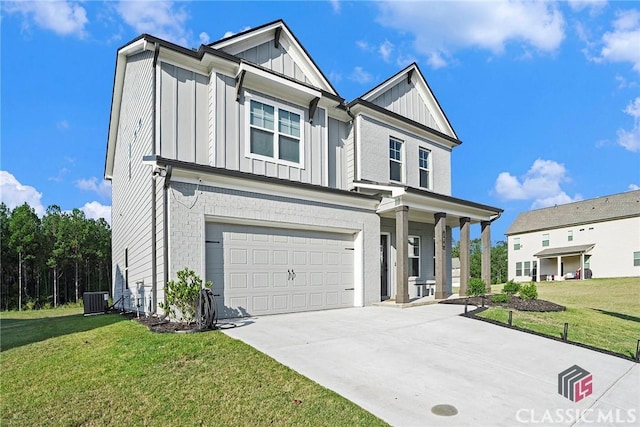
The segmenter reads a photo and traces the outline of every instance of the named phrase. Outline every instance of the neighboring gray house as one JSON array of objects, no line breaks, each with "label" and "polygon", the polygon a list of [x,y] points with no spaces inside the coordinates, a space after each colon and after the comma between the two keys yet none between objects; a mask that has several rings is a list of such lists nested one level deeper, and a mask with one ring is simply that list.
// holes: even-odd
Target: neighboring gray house
[{"label": "neighboring gray house", "polygon": [[[461,227],[461,294],[466,289],[469,267],[469,226],[481,222],[483,243],[490,248],[490,223],[501,214],[501,209],[451,197],[451,151],[461,143],[416,64],[411,65],[355,100],[346,103],[283,21],[276,21],[192,50],[144,34],[118,50],[104,177],[112,181],[113,298],[124,297],[124,307],[156,313],[166,283],[186,266],[213,283],[222,317],[254,315],[369,305],[388,298],[401,304],[426,293],[422,284],[436,284],[429,298],[446,298],[451,292],[451,228]],[[490,250],[485,250],[483,277],[489,283]]]},{"label": "neighboring gray house", "polygon": [[506,232],[508,239],[508,278],[516,281],[545,280],[563,280],[567,278],[575,279],[577,270],[591,269],[593,277],[640,277],[640,190],[636,190],[522,213],[516,218]]}]

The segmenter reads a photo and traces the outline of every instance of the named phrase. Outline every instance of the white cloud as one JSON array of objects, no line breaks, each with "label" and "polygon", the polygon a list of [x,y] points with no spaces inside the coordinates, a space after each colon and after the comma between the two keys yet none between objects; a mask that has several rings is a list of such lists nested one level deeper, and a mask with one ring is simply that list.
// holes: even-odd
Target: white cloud
[{"label": "white cloud", "polygon": [[110,225],[111,221],[111,206],[103,205],[96,201],[85,203],[85,205],[79,209],[84,212],[87,218],[94,219],[104,218]]},{"label": "white cloud", "polygon": [[56,123],[57,128],[61,130],[65,130],[69,128],[69,124],[67,120],[61,120]]},{"label": "white cloud", "polygon": [[452,55],[455,50],[467,48],[478,48],[487,50],[495,54],[503,53],[508,43],[517,43],[525,47],[542,52],[553,52],[559,47],[564,37],[564,19],[556,5],[550,2],[509,1],[489,2],[482,1],[472,2],[404,2],[386,1],[381,3],[378,21],[384,25],[415,35],[414,46],[417,51],[427,56],[431,65],[438,68],[447,64],[445,58]]},{"label": "white cloud", "polygon": [[359,40],[357,41],[356,42],[356,46],[365,51],[369,51],[370,50],[370,46],[369,45],[366,41]]},{"label": "white cloud", "polygon": [[633,64],[633,69],[640,73],[640,10],[630,10],[617,13],[617,18],[613,23],[613,31],[605,33],[602,37],[602,46],[599,57],[593,58],[594,61],[599,62],[605,61],[610,62],[629,62]]},{"label": "white cloud", "polygon": [[[232,31],[226,31],[222,37],[222,39],[233,36],[234,35],[239,33]],[[239,32],[243,32],[251,29],[251,27],[250,26],[246,26]]]},{"label": "white cloud", "polygon": [[571,8],[575,11],[580,11],[585,9],[589,9],[592,13],[596,13],[603,9],[607,4],[607,0],[569,0],[568,2]]},{"label": "white cloud", "polygon": [[38,216],[41,216],[46,212],[41,202],[42,193],[38,192],[35,188],[30,186],[21,184],[12,174],[6,171],[0,171],[0,201],[4,203],[9,209],[13,209],[16,207],[26,203],[33,208]]},{"label": "white cloud", "polygon": [[629,103],[623,111],[624,112],[632,117],[634,122],[632,130],[618,129],[617,134],[617,144],[632,152],[640,152],[640,97],[638,97]]},{"label": "white cloud", "polygon": [[394,46],[390,41],[386,40],[379,46],[378,51],[379,55],[380,54],[382,58],[385,62],[389,62],[391,54],[392,54],[394,47]]},{"label": "white cloud", "polygon": [[116,8],[122,19],[138,33],[147,33],[172,42],[182,45],[188,45],[191,38],[191,33],[185,26],[186,22],[189,17],[188,14],[183,6],[175,6],[174,1],[133,1],[125,0],[119,2]]},{"label": "white cloud", "polygon": [[64,176],[68,174],[70,172],[68,168],[64,167],[60,169],[57,176],[51,177],[48,178],[49,181],[60,182],[61,182],[64,180]]},{"label": "white cloud", "polygon": [[523,177],[519,178],[510,174],[509,172],[503,172],[499,174],[495,182],[494,191],[502,198],[508,200],[533,200],[532,209],[567,203],[583,199],[578,193],[572,198],[561,188],[561,184],[570,181],[564,165],[552,160],[537,159]]},{"label": "white cloud", "polygon": [[44,29],[50,30],[60,35],[73,35],[82,38],[86,36],[85,26],[89,22],[86,15],[86,10],[80,4],[80,2],[70,1],[16,1],[6,3],[2,9],[9,13],[21,13],[25,19],[23,27],[28,29],[32,23]]},{"label": "white cloud", "polygon": [[205,45],[210,43],[210,37],[206,32],[202,32],[199,34],[199,38],[200,44],[204,44]]},{"label": "white cloud", "polygon": [[640,186],[636,184],[633,184],[633,183],[628,186],[628,190],[631,191],[639,190],[640,188]]},{"label": "white cloud", "polygon": [[329,0],[330,2],[334,13],[338,13],[341,11],[341,7],[340,0]]},{"label": "white cloud", "polygon": [[361,84],[365,84],[369,83],[373,80],[373,76],[362,68],[363,67],[358,66],[357,65],[349,76],[349,79],[356,82]]},{"label": "white cloud", "polygon": [[92,177],[88,179],[81,179],[76,182],[76,187],[82,190],[95,192],[103,198],[105,199],[109,199],[111,195],[111,182],[104,180],[99,181],[97,177]]}]

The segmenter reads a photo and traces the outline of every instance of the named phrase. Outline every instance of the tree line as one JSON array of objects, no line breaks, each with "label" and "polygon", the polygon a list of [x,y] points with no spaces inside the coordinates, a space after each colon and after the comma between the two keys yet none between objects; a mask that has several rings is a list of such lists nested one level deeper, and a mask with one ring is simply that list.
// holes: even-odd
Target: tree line
[{"label": "tree line", "polygon": [[111,229],[105,219],[89,219],[79,208],[69,212],[63,212],[58,205],[50,205],[41,219],[27,203],[10,210],[4,203],[0,203],[0,310],[31,308],[52,307],[80,300],[84,291],[108,291],[111,283]]},{"label": "tree line", "polygon": [[[491,284],[498,284],[507,282],[507,243],[503,241],[498,241],[491,247]],[[482,244],[480,238],[470,240],[470,277],[481,278],[481,264]],[[459,257],[459,241],[454,243],[452,250],[452,257]]]}]

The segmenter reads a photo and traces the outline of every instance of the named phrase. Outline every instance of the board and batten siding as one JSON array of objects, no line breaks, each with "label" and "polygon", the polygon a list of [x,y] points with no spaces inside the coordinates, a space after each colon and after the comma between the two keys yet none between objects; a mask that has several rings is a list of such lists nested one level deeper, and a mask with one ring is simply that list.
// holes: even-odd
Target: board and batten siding
[{"label": "board and batten siding", "polygon": [[392,137],[403,142],[403,166],[404,184],[419,189],[419,146],[430,151],[430,162],[431,186],[430,190],[437,193],[447,195],[451,195],[451,176],[450,149],[439,145],[425,138],[416,135],[366,116],[362,116],[360,130],[361,147],[358,156],[359,160],[358,164],[361,179],[376,182],[385,183],[390,181],[389,160],[389,139]]},{"label": "board and batten siding", "polygon": [[[112,231],[113,285],[112,295],[115,301],[125,293],[125,308],[135,309],[136,298],[143,297],[145,309],[150,299],[152,266],[151,249],[151,227],[152,221],[151,204],[152,190],[150,167],[142,164],[143,156],[151,154],[153,150],[152,132],[153,92],[153,52],[146,51],[129,57],[126,66],[115,155],[112,184]],[[128,253],[128,276],[129,290],[124,289],[125,271],[125,249]],[[144,282],[139,296],[136,282]]]},{"label": "board and batten siding", "polygon": [[437,124],[423,99],[420,96],[413,83],[409,83],[405,80],[399,83],[372,100],[372,103],[427,126],[438,131],[442,131]]},{"label": "board and batten siding", "polygon": [[[216,74],[214,93],[215,98],[214,149],[214,166],[222,168],[317,185],[324,185],[326,172],[324,166],[327,161],[327,139],[325,129],[326,114],[324,108],[318,108],[315,113],[313,123],[309,122],[308,107],[293,104],[246,88],[238,102],[236,98],[235,79],[221,74]],[[302,133],[304,141],[304,167],[280,164],[275,161],[271,161],[250,157],[246,153],[247,146],[246,142],[248,126],[245,108],[249,108],[249,99],[252,95],[268,101],[271,100],[284,105],[290,105],[304,112],[302,119]]]},{"label": "board and batten siding", "polygon": [[209,141],[210,129],[209,110],[210,106],[209,77],[168,63],[160,63],[160,90],[159,102],[160,120],[158,144],[158,152],[162,157],[201,164],[209,164]]},{"label": "board and batten siding", "polygon": [[347,181],[348,177],[347,171],[349,158],[348,159],[347,146],[349,144],[350,128],[348,124],[333,118],[329,118],[328,123],[328,179],[328,186],[333,188],[344,189],[348,189]]},{"label": "board and batten siding", "polygon": [[312,84],[300,68],[286,51],[281,43],[276,48],[273,40],[271,40],[239,53],[236,56],[247,61],[257,64],[273,71],[307,84]]}]

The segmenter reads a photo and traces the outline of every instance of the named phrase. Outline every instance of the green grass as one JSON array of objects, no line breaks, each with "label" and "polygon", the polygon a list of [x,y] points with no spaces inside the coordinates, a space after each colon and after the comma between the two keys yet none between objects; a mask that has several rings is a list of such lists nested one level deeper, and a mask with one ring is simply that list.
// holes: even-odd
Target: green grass
[{"label": "green grass", "polygon": [[0,356],[1,381],[0,424],[9,426],[40,425],[153,425],[176,426],[215,425],[355,425],[370,426],[386,424],[361,408],[331,391],[313,382],[254,349],[217,331],[195,334],[156,334],[137,323],[116,315],[83,317],[80,309],[58,309],[16,313],[0,313],[0,338],[2,345]]},{"label": "green grass", "polygon": [[[565,322],[569,324],[568,340],[604,349],[635,358],[637,343],[640,338],[640,278],[615,279],[594,279],[582,281],[562,281],[537,283],[539,298],[566,306],[567,310],[563,312],[537,313],[513,311],[513,325],[560,338],[563,332]],[[480,316],[502,322],[507,324],[509,311],[502,308],[492,308],[480,314]],[[493,292],[500,292],[501,284],[491,288]]]}]

